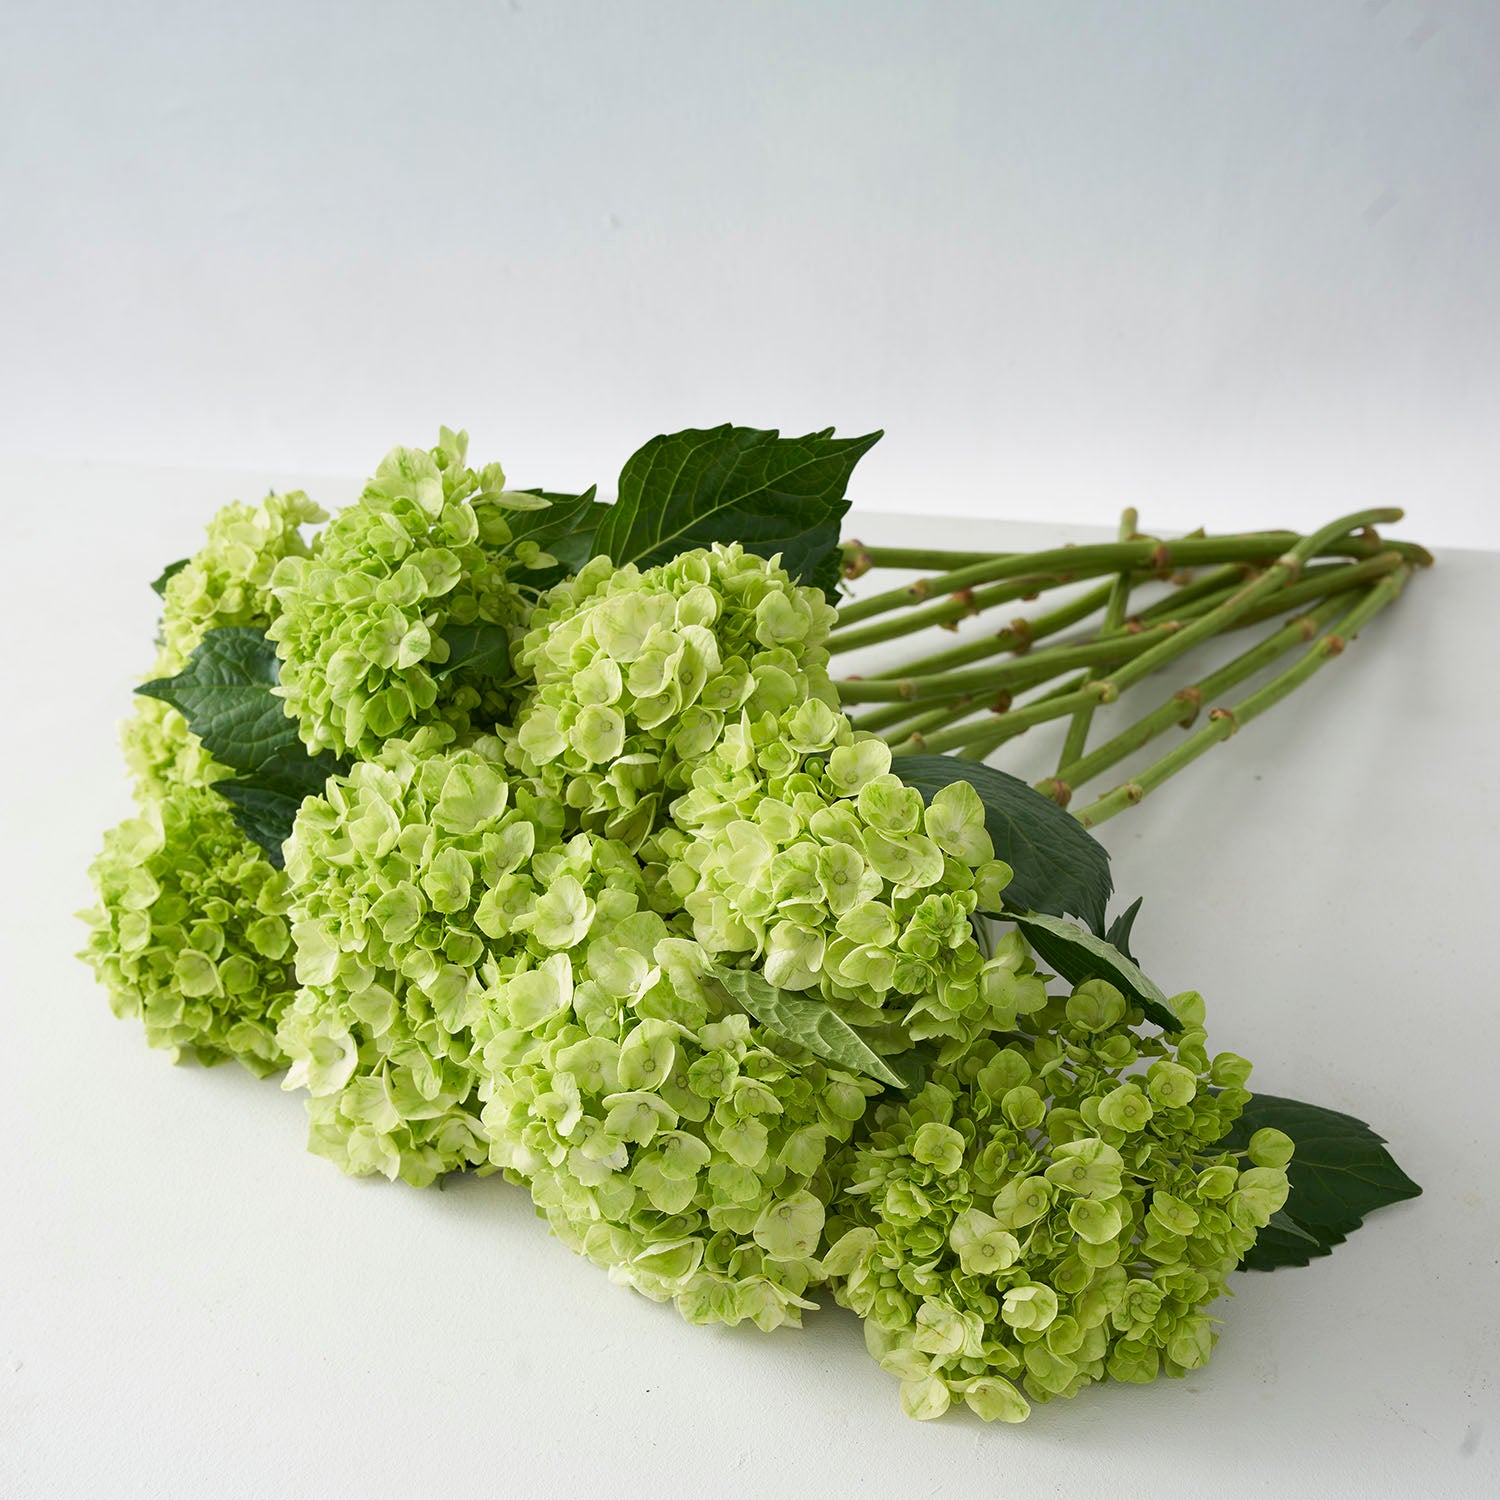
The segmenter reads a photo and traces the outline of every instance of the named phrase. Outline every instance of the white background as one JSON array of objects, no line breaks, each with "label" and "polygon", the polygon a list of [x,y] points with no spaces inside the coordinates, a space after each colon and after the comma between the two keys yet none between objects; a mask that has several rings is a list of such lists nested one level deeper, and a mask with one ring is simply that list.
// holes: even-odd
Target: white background
[{"label": "white background", "polygon": [[1452,552],[1312,686],[1104,830],[1123,892],[1147,896],[1137,946],[1163,984],[1207,993],[1215,1043],[1258,1059],[1257,1085],[1348,1109],[1375,1123],[1425,1190],[1308,1270],[1239,1279],[1213,1363],[1181,1384],[1109,1388],[1041,1410],[1020,1430],[906,1422],[849,1316],[829,1308],[800,1336],[690,1329],[552,1244],[517,1189],[469,1180],[442,1194],[350,1181],[303,1152],[300,1103],[235,1071],[169,1068],[72,960],[99,831],[129,810],[111,730],[149,653],[156,569],[189,549],[213,505],[299,482],[338,505],[386,447],[460,422],[523,483],[602,484],[651,432],[715,420],[890,433],[859,471],[857,523],[872,540],[1034,546],[1058,534],[935,522],[941,514],[1104,522],[1133,501],[1150,527],[1307,525],[1358,504],[1407,503],[1406,533],[1434,543],[1499,546],[1500,372],[1500,11],[1486,4],[966,4],[101,4],[8,2],[0,11],[0,501],[9,532],[0,613],[8,654],[0,770],[0,1141],[0,1495],[31,1497],[538,1495],[1184,1496],[1489,1497],[1500,1465],[1497,1015],[1490,948],[1497,901],[1493,558]]},{"label": "white background", "polygon": [[1500,546],[1500,16],[1492,0],[1144,0],[1140,3],[619,0],[254,0],[6,0],[0,21],[0,458],[21,455],[338,474],[367,473],[392,443],[430,441],[439,422],[469,427],[480,456],[503,458],[519,483],[610,488],[625,456],[656,431],[727,421],[792,429],[887,430],[857,480],[863,507],[1110,524],[1126,502],[1152,527],[1308,525],[1366,504],[1406,504],[1413,533],[1432,543]]}]

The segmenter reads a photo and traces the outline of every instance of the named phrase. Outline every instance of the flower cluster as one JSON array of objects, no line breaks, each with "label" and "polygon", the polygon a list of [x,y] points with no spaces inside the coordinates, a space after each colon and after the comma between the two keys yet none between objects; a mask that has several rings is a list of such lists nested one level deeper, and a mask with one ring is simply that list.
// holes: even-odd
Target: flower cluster
[{"label": "flower cluster", "polygon": [[[223,507],[209,523],[204,545],[169,576],[163,588],[159,651],[150,676],[166,677],[180,671],[209,629],[269,625],[277,607],[268,585],[277,563],[288,557],[307,558],[312,549],[299,528],[326,519],[325,513],[300,491],[270,495],[254,506],[238,501]],[[228,773],[210,757],[178,711],[160,699],[142,697],[125,727],[121,741],[140,796],[160,795],[169,785],[207,785]]]},{"label": "flower cluster", "polygon": [[902,1050],[921,1038],[968,1038],[1009,1027],[1046,1001],[1043,982],[1033,974],[1019,939],[987,960],[970,921],[976,911],[997,911],[1011,871],[994,856],[978,794],[964,781],[940,790],[929,803],[890,772],[890,751],[883,741],[854,732],[845,716],[813,697],[779,713],[743,716],[724,730],[717,748],[691,769],[691,788],[671,805],[672,820],[652,841],[666,902],[682,906],[704,948],[713,954],[749,955],[763,965],[766,978],[783,989],[818,992],[849,1024],[871,1031],[879,1050]]},{"label": "flower cluster", "polygon": [[824,1261],[838,1300],[866,1318],[867,1346],[884,1367],[901,1377],[903,1409],[919,1418],[937,1417],[957,1398],[986,1418],[1020,1421],[1032,1401],[1070,1395],[1105,1376],[1137,1382],[1183,1373],[1206,1362],[1216,1335],[1205,1309],[1286,1196],[1291,1142],[1277,1130],[1256,1132],[1246,1165],[1216,1146],[1244,1106],[1249,1063],[1231,1054],[1205,1056],[1201,999],[1182,995],[1173,1004],[1188,1024],[1172,1044],[1138,1035],[1141,1017],[1110,984],[1092,980],[1046,1006],[1016,1038],[983,1040],[933,1075],[912,1099],[877,1106],[868,1135],[841,1160],[840,1220],[828,1227],[834,1242]]},{"label": "flower cluster", "polygon": [[[275,1040],[276,1025],[293,994],[285,878],[238,828],[225,801],[205,789],[229,773],[208,754],[179,711],[160,699],[141,697],[121,736],[141,812],[110,832],[90,870],[99,905],[85,916],[91,932],[83,955],[108,987],[116,1014],[141,1017],[149,1044],[208,1064],[234,1057],[260,1075],[286,1063]],[[296,492],[224,507],[210,521],[203,546],[166,578],[154,677],[178,672],[209,629],[268,625],[276,606],[268,582],[280,559],[310,553],[300,528],[325,516],[303,493]]]},{"label": "flower cluster", "polygon": [[578,924],[574,943],[541,942],[501,989],[495,1023],[484,1047],[484,1121],[492,1140],[492,1160],[528,1185],[558,1238],[654,1300],[673,1299],[689,1321],[736,1323],[748,1319],[765,1329],[799,1321],[809,1286],[822,1275],[817,1256],[831,1184],[824,1166],[831,1150],[848,1139],[879,1085],[786,1045],[728,1006],[703,951],[691,940],[671,935],[661,916],[645,908],[639,865],[623,845],[581,833],[558,855],[536,863],[551,893],[566,891]]},{"label": "flower cluster", "polygon": [[436,724],[328,781],[324,796],[305,799],[286,849],[299,994],[281,1021],[280,1042],[292,1064],[283,1087],[309,1090],[310,1148],[354,1174],[378,1172],[422,1185],[444,1172],[485,1163],[489,1146],[480,1122],[474,1032],[514,947],[513,925],[529,901],[550,910],[563,896],[538,890],[527,872],[535,851],[557,841],[551,811],[520,787],[512,795],[493,737],[452,749],[452,728]]},{"label": "flower cluster", "polygon": [[109,990],[115,1013],[142,1019],[148,1043],[211,1065],[233,1057],[260,1076],[285,1065],[275,1035],[277,1023],[294,994],[286,880],[240,832],[221,798],[203,787],[172,787],[108,834],[90,872],[101,905],[84,916],[91,930],[83,955]]},{"label": "flower cluster", "polygon": [[393,449],[355,503],[309,544],[300,529],[323,515],[300,493],[221,511],[202,550],[168,578],[157,674],[176,673],[211,628],[262,627],[280,658],[279,692],[304,744],[353,762],[300,804],[281,871],[243,835],[212,784],[225,774],[165,702],[144,699],[125,738],[143,811],[106,836],[87,951],[119,1013],[141,1016],[150,1043],[214,1063],[230,1056],[307,1094],[310,1148],[347,1171],[427,1184],[452,1170],[496,1171],[525,1186],[556,1236],[624,1283],[702,1323],[796,1324],[820,1285],[865,1319],[869,1350],[901,1380],[905,1410],[932,1418],[957,1401],[1007,1422],[1099,1379],[1145,1380],[1201,1366],[1215,1341],[1208,1306],[1286,1196],[1290,1140],[1262,1129],[1239,1154],[1219,1145],[1248,1098],[1244,1060],[1206,1054],[1199,997],[1173,1001],[1184,1028],[1170,1038],[1143,1035],[1143,1013],[1101,980],[1052,998],[1019,932],[992,935],[1012,870],[996,857],[979,794],[962,779],[926,798],[893,773],[890,749],[845,719],[827,671],[831,610],[821,593],[735,543],[695,550],[645,571],[596,558],[539,596],[523,577],[556,561],[511,530],[512,513],[547,503],[507,489],[500,467],[468,468],[465,436],[444,430],[433,450]]},{"label": "flower cluster", "polygon": [[164,586],[161,625],[162,650],[156,669],[161,676],[180,670],[209,629],[268,625],[277,610],[270,586],[273,573],[284,558],[309,558],[314,548],[303,538],[300,528],[327,520],[326,513],[299,490],[283,494],[271,494],[255,505],[235,501],[220,510],[209,524],[204,545],[168,578]]},{"label": "flower cluster", "polygon": [[490,728],[506,713],[505,666],[491,661],[478,671],[458,662],[450,669],[451,648],[443,633],[453,627],[516,624],[523,610],[523,597],[507,576],[511,564],[539,565],[553,561],[531,543],[506,550],[513,538],[506,513],[545,506],[538,496],[504,490],[504,474],[496,463],[476,471],[466,467],[467,435],[444,429],[438,446],[430,451],[396,448],[387,455],[355,504],[345,509],[326,527],[313,557],[289,556],[275,568],[270,585],[279,607],[268,632],[281,657],[280,691],[308,749],[374,755],[388,737],[410,734],[424,724],[445,722],[460,732]]},{"label": "flower cluster", "polygon": [[516,661],[533,684],[519,715],[511,756],[518,769],[572,809],[580,825],[636,846],[663,819],[663,792],[685,785],[689,767],[714,748],[725,728],[742,714],[780,713],[813,698],[835,704],[824,645],[834,613],[818,590],[795,585],[781,567],[731,544],[689,552],[643,573],[597,557],[546,595],[532,615]]},{"label": "flower cluster", "polygon": [[292,1064],[284,1087],[308,1089],[311,1147],[353,1173],[380,1172],[420,1184],[447,1170],[490,1164],[525,1182],[559,1237],[651,1296],[672,1298],[697,1321],[796,1321],[813,1277],[829,1182],[821,1169],[829,1148],[847,1139],[879,1085],[826,1065],[765,1035],[710,981],[708,956],[647,907],[642,866],[625,844],[582,831],[564,839],[554,806],[504,774],[493,738],[454,749],[451,731],[435,726],[330,780],[324,795],[304,802],[287,850],[299,995],[283,1017],[279,1039]]}]

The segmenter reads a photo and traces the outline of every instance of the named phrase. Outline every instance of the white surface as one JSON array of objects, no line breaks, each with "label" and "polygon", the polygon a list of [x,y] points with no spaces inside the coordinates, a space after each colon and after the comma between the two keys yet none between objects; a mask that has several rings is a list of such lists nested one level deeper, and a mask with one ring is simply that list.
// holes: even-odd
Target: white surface
[{"label": "white surface", "polygon": [[[1197,986],[1209,997],[1212,1042],[1257,1059],[1260,1086],[1351,1110],[1383,1130],[1426,1196],[1384,1212],[1329,1259],[1304,1270],[1238,1277],[1212,1364],[1182,1383],[1107,1387],[1041,1409],[1021,1428],[985,1427],[965,1413],[922,1427],[899,1416],[896,1383],[865,1355],[856,1319],[830,1305],[800,1334],[698,1329],[621,1288],[550,1240],[521,1191],[492,1179],[426,1191],[347,1179],[302,1151],[301,1101],[234,1069],[173,1068],[110,1012],[75,951],[87,864],[104,826],[128,811],[111,732],[150,646],[155,568],[188,544],[210,505],[288,478],[62,468],[1,479],[0,501],[23,545],[6,569],[3,926],[5,1212],[0,1217],[0,1495],[33,1497],[539,1495],[887,1495],[1432,1497],[1493,1495],[1500,1451],[1497,1107],[1493,933],[1500,806],[1492,766],[1500,724],[1491,659],[1500,557],[1452,552],[1315,682],[1104,830],[1122,895],[1146,895],[1137,946],[1168,990]],[[872,519],[870,539],[1037,546],[1058,534],[1029,528]]]},{"label": "white surface", "polygon": [[9,0],[0,10],[0,458],[22,453],[141,462],[363,474],[392,443],[430,441],[439,421],[470,428],[480,449],[560,487],[612,484],[626,455],[655,432],[721,422],[888,433],[858,478],[865,507],[1105,524],[1131,502],[1156,526],[1309,525],[1356,504],[1407,504],[1430,543],[1500,547],[1500,9],[1489,0],[1176,0],[1130,5],[1050,5],[1031,0],[750,0],[709,6],[698,0],[254,0]]}]

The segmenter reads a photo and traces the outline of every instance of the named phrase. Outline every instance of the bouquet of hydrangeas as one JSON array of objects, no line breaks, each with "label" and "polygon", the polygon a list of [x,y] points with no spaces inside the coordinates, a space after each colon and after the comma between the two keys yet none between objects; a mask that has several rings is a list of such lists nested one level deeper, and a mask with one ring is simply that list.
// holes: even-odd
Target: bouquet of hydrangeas
[{"label": "bouquet of hydrangeas", "polygon": [[[724,428],[655,439],[627,463],[616,501],[509,488],[498,465],[470,468],[463,433],[388,454],[356,503],[329,520],[300,492],[224,508],[197,553],[164,571],[158,656],[123,735],[140,811],[104,837],[86,953],[120,1014],[139,1017],[151,1045],[210,1064],[232,1058],[307,1095],[310,1147],[345,1170],[426,1185],[453,1171],[497,1172],[527,1189],[555,1236],[626,1284],[702,1323],[798,1324],[821,1288],[858,1314],[909,1415],[936,1417],[956,1400],[1002,1421],[1107,1377],[1138,1382],[1202,1366],[1216,1338],[1210,1308],[1235,1268],[1303,1264],[1341,1241],[1370,1209],[1417,1192],[1370,1130],[1348,1116],[1248,1091],[1249,1062],[1208,1050],[1200,995],[1165,996],[1130,956],[1135,905],[1108,924],[1109,862],[1085,826],[1124,808],[1320,669],[1426,557],[1373,531],[1391,512],[1349,517],[1318,533],[1155,540],[1126,517],[1118,543],[1012,555],[882,551],[839,539],[853,464],[875,441]],[[1281,615],[1274,633],[1090,751],[1093,711],[1220,632]],[[1058,607],[875,674],[834,678],[832,657],[1084,581]],[[1065,810],[1077,787],[1301,644],[1297,663],[1078,813]],[[1055,717],[1069,722],[1058,773],[1035,789],[982,761],[1010,738]],[[839,606],[848,581],[874,566],[937,573]]]}]

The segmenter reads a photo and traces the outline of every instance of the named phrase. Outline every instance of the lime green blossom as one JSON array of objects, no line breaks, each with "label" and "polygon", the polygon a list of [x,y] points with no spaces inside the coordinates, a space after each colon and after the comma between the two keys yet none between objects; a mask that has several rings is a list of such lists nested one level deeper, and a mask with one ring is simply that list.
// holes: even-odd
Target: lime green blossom
[{"label": "lime green blossom", "polygon": [[322,534],[314,557],[287,557],[275,570],[270,583],[279,608],[268,632],[282,661],[279,688],[309,750],[375,755],[385,739],[442,721],[461,731],[492,728],[509,704],[504,664],[443,671],[451,652],[443,633],[452,626],[514,625],[523,613],[524,599],[507,575],[513,560],[528,565],[552,561],[533,546],[504,551],[512,539],[505,513],[545,505],[538,497],[505,491],[503,471],[494,463],[476,471],[466,466],[467,435],[443,429],[439,445],[430,451],[396,448],[387,455],[355,504],[340,512]]},{"label": "lime green blossom", "polygon": [[[325,519],[324,512],[301,492],[270,495],[254,506],[239,501],[223,507],[208,524],[205,544],[168,579],[164,589],[158,654],[149,677],[171,676],[182,670],[207,631],[221,627],[268,627],[277,607],[269,588],[272,572],[284,557],[309,557],[311,550],[299,528]],[[205,786],[229,773],[204,750],[177,710],[159,699],[137,698],[132,716],[123,727],[122,746],[141,795],[159,794],[170,784]]]},{"label": "lime green blossom", "polygon": [[222,508],[208,525],[206,543],[165,583],[157,675],[169,675],[182,669],[194,649],[210,629],[267,625],[277,611],[270,584],[277,565],[287,557],[308,558],[314,549],[301,536],[300,527],[326,520],[325,512],[300,491],[270,495],[254,506],[239,501]]},{"label": "lime green blossom", "polygon": [[1011,870],[994,857],[979,797],[962,781],[937,792],[930,805],[892,774],[889,747],[852,729],[847,719],[817,698],[776,713],[745,711],[723,730],[718,746],[691,769],[691,787],[671,804],[671,821],[648,845],[664,908],[682,907],[705,950],[734,959],[746,954],[781,989],[818,992],[850,1024],[869,1032],[877,1050],[898,1051],[923,1038],[964,1039],[1009,1027],[1045,1002],[1045,990],[1019,938],[1009,939],[988,959],[976,940],[971,920],[976,911],[996,911]]},{"label": "lime green blossom", "polygon": [[568,807],[580,826],[637,845],[664,815],[663,793],[686,786],[690,767],[713,749],[723,731],[743,713],[779,713],[813,699],[837,705],[827,671],[826,637],[835,614],[819,590],[796,586],[780,566],[730,544],[692,551],[644,572],[597,557],[542,598],[517,653],[517,663],[534,681],[517,723],[512,762]]},{"label": "lime green blossom", "polygon": [[121,745],[139,799],[160,798],[174,785],[205,787],[233,773],[210,755],[177,709],[160,699],[137,696],[130,717],[121,726]]},{"label": "lime green blossom", "polygon": [[171,787],[107,835],[90,871],[101,904],[83,917],[91,929],[83,955],[108,989],[115,1014],[141,1018],[149,1045],[211,1065],[233,1057],[261,1076],[285,1065],[274,1031],[294,992],[286,880],[233,823],[227,804],[213,792],[201,787]]},{"label": "lime green blossom", "polygon": [[434,727],[329,781],[324,796],[304,801],[287,853],[299,993],[279,1032],[292,1065],[285,1086],[310,1092],[310,1147],[353,1173],[380,1172],[421,1184],[450,1169],[496,1166],[526,1184],[559,1238],[654,1298],[672,1298],[696,1321],[796,1322],[818,1270],[816,1257],[830,1185],[822,1166],[830,1148],[848,1139],[876,1086],[763,1036],[708,978],[708,957],[649,908],[642,866],[625,844],[583,831],[564,838],[559,810],[518,778],[506,778],[495,739],[452,748],[450,731]]},{"label": "lime green blossom", "polygon": [[[870,1353],[902,1380],[902,1407],[912,1416],[929,1419],[961,1400],[985,1418],[1019,1422],[1032,1402],[1067,1396],[1105,1377],[1134,1381],[1181,1374],[1205,1364],[1216,1336],[1206,1309],[1286,1196],[1290,1143],[1278,1132],[1265,1132],[1251,1158],[1280,1163],[1241,1168],[1233,1153],[1214,1149],[1247,1102],[1242,1059],[1206,1059],[1201,1026],[1190,1025],[1172,1042],[1137,1034],[1142,1017],[1108,984],[1093,980],[1024,1019],[1014,1036],[985,1038],[955,1050],[913,1098],[879,1103],[860,1138],[836,1162],[840,1191],[826,1231],[832,1244],[823,1261],[838,1300],[864,1317]],[[1226,1071],[1239,1080],[1212,1091],[1207,1084]]]},{"label": "lime green blossom", "polygon": [[726,1009],[726,993],[709,977],[707,955],[648,908],[639,866],[624,845],[581,832],[559,853],[533,861],[548,896],[562,894],[558,929],[548,938],[534,922],[526,956],[501,986],[483,1052],[485,1110],[492,1161],[528,1184],[557,1237],[610,1271],[611,1277],[657,1300],[671,1300],[690,1321],[796,1325],[821,1274],[818,1255],[832,1185],[824,1166],[831,1150],[849,1138],[878,1085],[828,1065],[767,1035],[745,1015]]},{"label": "lime green blossom", "polygon": [[281,1022],[280,1041],[292,1063],[284,1087],[309,1091],[310,1148],[353,1174],[378,1173],[424,1185],[443,1172],[485,1163],[489,1148],[480,1120],[474,1030],[513,947],[512,924],[537,894],[528,870],[535,851],[557,841],[549,811],[505,778],[498,741],[481,738],[465,749],[448,748],[454,731],[439,724],[407,741],[391,740],[379,756],[329,780],[324,795],[304,801],[286,849],[297,976],[302,988]]}]

